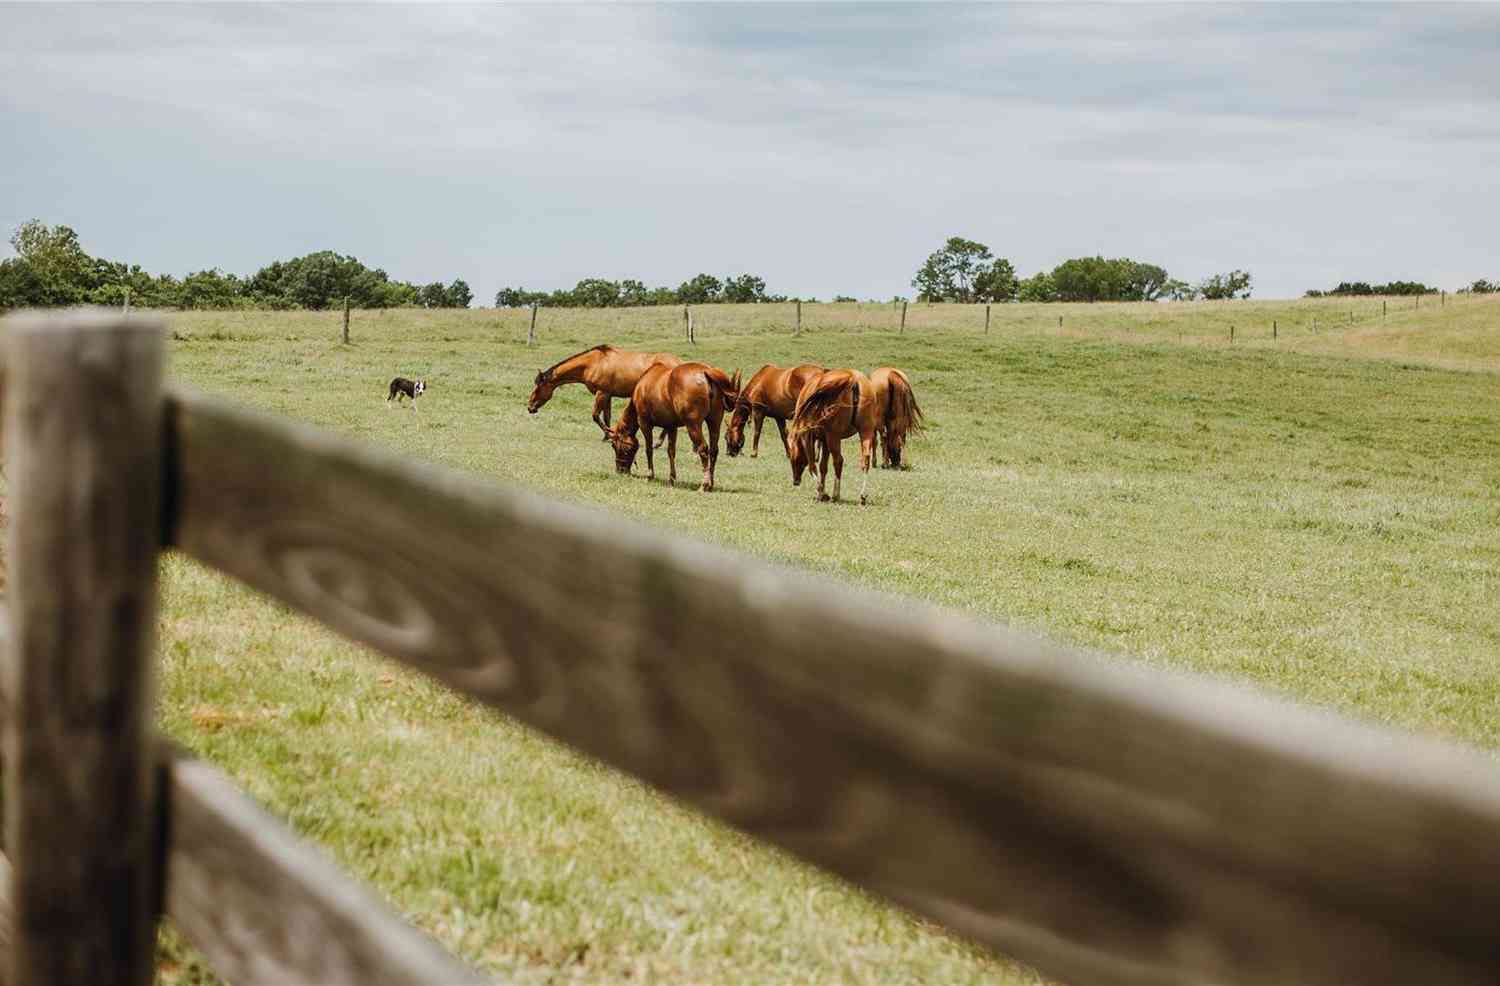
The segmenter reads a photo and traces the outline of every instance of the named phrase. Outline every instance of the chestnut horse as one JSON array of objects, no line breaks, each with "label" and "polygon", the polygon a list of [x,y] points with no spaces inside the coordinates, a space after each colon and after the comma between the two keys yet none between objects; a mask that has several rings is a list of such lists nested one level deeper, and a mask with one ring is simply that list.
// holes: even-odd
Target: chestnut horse
[{"label": "chestnut horse", "polygon": [[610,440],[611,403],[614,397],[630,398],[639,379],[650,366],[659,362],[671,366],[681,364],[681,358],[671,353],[645,353],[620,349],[604,344],[573,355],[536,374],[534,387],[527,404],[528,413],[535,414],[551,398],[556,388],[565,384],[581,383],[595,396],[592,418],[604,433],[604,440]]},{"label": "chestnut horse", "polygon": [[726,448],[730,456],[738,456],[745,443],[745,428],[747,421],[753,421],[753,437],[750,456],[757,458],[764,418],[771,417],[779,429],[784,450],[790,456],[787,440],[787,421],[794,413],[798,396],[808,381],[822,372],[824,367],[808,364],[785,368],[768,363],[759,369],[740,391],[726,433]]},{"label": "chestnut horse", "polygon": [[[643,429],[648,463],[648,478],[655,479],[652,437],[653,428],[661,427],[666,431],[669,463],[669,485],[676,485],[675,461],[677,429],[685,428],[705,470],[700,491],[713,491],[721,425],[724,414],[734,403],[740,384],[738,373],[732,378],[722,370],[700,362],[690,362],[670,366],[664,363],[653,364],[641,377],[615,428],[610,433],[616,455],[616,465],[618,473],[630,473],[640,445],[635,435],[638,428]],[[706,441],[703,433],[705,424],[708,432]]]},{"label": "chestnut horse", "polygon": [[917,403],[908,376],[901,370],[890,367],[883,367],[871,372],[870,379],[875,391],[875,396],[883,411],[880,433],[882,448],[882,467],[898,469],[903,468],[902,456],[907,436],[922,431],[924,415]]},{"label": "chestnut horse", "polygon": [[[826,483],[829,459],[833,460],[835,481],[832,500],[839,500],[843,462],[841,445],[844,438],[858,434],[860,442],[862,480],[860,502],[866,504],[868,476],[877,433],[883,425],[885,414],[884,403],[878,399],[871,379],[861,372],[851,369],[825,370],[806,385],[799,396],[791,422],[788,442],[794,485],[800,485],[803,470],[811,468],[820,479],[814,499],[827,500]],[[822,462],[814,464],[814,457],[820,453]]]}]

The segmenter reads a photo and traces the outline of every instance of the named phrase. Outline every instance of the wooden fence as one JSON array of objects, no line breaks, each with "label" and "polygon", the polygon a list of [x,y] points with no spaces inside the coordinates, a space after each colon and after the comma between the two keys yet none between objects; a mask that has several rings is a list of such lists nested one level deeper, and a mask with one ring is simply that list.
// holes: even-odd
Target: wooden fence
[{"label": "wooden fence", "polygon": [[75,313],[13,317],[6,325],[5,448],[11,512],[4,676],[5,848],[10,864],[9,984],[150,982],[155,922],[164,912],[234,986],[299,983],[448,984],[480,980],[396,917],[203,764],[156,739],[150,721],[157,551],[168,547],[221,570],[484,703],[914,911],[1076,984],[1471,984],[1500,982],[1500,770],[1464,750],[1371,729],[1210,682],[1111,664],[996,627],[819,580],[397,456],[305,426],[256,414],[160,381],[164,338],[153,320]]}]

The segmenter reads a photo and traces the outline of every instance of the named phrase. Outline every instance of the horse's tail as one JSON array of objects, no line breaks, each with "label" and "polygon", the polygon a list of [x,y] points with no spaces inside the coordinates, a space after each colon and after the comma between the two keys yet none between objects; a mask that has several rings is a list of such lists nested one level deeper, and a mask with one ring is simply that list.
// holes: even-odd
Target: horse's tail
[{"label": "horse's tail", "polygon": [[741,373],[738,369],[732,377],[722,369],[710,366],[705,369],[704,373],[715,399],[721,402],[725,411],[732,411],[741,389]]},{"label": "horse's tail", "polygon": [[924,426],[924,415],[917,402],[908,377],[901,370],[893,370],[890,375],[888,384],[889,396],[885,426],[890,432],[903,436],[920,432]]},{"label": "horse's tail", "polygon": [[800,395],[789,428],[790,433],[797,436],[820,427],[838,412],[845,395],[853,389],[857,395],[857,381],[850,371],[830,371],[825,373]]}]

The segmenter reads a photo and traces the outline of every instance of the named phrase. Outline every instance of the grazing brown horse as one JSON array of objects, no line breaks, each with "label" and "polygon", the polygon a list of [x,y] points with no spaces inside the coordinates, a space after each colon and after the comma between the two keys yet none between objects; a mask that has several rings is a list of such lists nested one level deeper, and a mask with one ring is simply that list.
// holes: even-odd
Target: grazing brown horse
[{"label": "grazing brown horse", "polygon": [[527,405],[528,413],[535,414],[551,398],[556,388],[565,384],[581,383],[595,396],[592,418],[604,433],[604,440],[610,440],[611,403],[614,397],[630,398],[642,374],[655,363],[663,363],[670,367],[682,363],[681,358],[671,353],[646,353],[618,349],[605,343],[569,357],[538,373]]},{"label": "grazing brown horse", "polygon": [[[705,470],[700,491],[713,491],[721,425],[725,413],[733,405],[740,386],[739,373],[732,378],[722,370],[699,362],[671,365],[655,363],[643,374],[610,437],[615,449],[617,472],[629,474],[640,446],[635,436],[638,428],[643,430],[648,462],[648,478],[655,479],[652,438],[653,429],[659,427],[666,430],[669,464],[669,485],[676,485],[675,461],[677,430],[685,427]],[[703,432],[706,424],[708,433],[706,441]]]},{"label": "grazing brown horse", "polygon": [[[790,426],[788,442],[794,485],[800,485],[803,470],[811,468],[820,479],[814,499],[827,500],[826,483],[829,459],[833,461],[835,482],[832,500],[839,500],[843,462],[841,445],[844,438],[858,434],[860,441],[862,480],[860,502],[866,504],[868,476],[877,433],[883,424],[884,408],[877,399],[872,381],[865,374],[853,369],[825,370],[807,384],[799,396]],[[814,457],[820,453],[822,461],[814,465]]]},{"label": "grazing brown horse", "polygon": [[753,421],[753,437],[750,456],[757,458],[764,418],[771,417],[779,430],[784,450],[790,456],[787,440],[787,422],[793,415],[798,397],[806,383],[823,371],[823,367],[809,364],[786,368],[768,364],[759,369],[739,393],[726,433],[726,448],[730,456],[737,456],[744,446],[746,421]]},{"label": "grazing brown horse", "polygon": [[882,409],[882,425],[880,430],[883,468],[903,469],[902,457],[907,436],[922,431],[924,415],[917,403],[908,377],[904,371],[890,367],[883,367],[871,372],[870,379],[876,394],[876,400]]}]

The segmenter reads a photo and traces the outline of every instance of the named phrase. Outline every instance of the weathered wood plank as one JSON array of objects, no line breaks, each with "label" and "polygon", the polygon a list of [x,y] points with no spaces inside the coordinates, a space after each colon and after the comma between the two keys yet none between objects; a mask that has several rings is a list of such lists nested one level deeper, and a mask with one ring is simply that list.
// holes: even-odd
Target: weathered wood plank
[{"label": "weathered wood plank", "polygon": [[235,986],[288,986],[293,983],[326,986],[460,986],[484,981],[371,897],[323,855],[275,822],[207,764],[183,757],[171,767],[170,800],[172,825],[167,886],[167,910],[185,937],[207,957],[217,973]]},{"label": "weathered wood plank", "polygon": [[[157,746],[169,809],[165,908],[187,939],[204,954],[223,978],[237,986],[296,986],[300,984],[379,986],[461,986],[485,982],[428,938],[405,923],[320,853],[263,811],[210,766],[160,742]],[[9,860],[0,853],[0,957],[10,952],[11,934]],[[6,648],[8,619],[0,606],[0,653]],[[0,961],[0,986],[9,986],[9,963]],[[8,716],[8,703],[0,700],[0,729]]]},{"label": "weathered wood plank", "polygon": [[964,933],[1081,984],[1468,984],[1500,981],[1500,851],[1500,774],[1478,755],[1348,723],[1202,680],[1134,671],[909,602],[854,592],[594,512],[577,509],[183,393],[173,403],[181,476],[177,542],[183,550],[488,704],[647,780],[705,810]]},{"label": "weathered wood plank", "polygon": [[157,320],[75,311],[15,316],[6,321],[5,450],[12,522],[8,530],[10,628],[5,690],[10,706],[4,738],[6,848],[12,862],[13,943],[10,953],[12,986],[86,982],[103,986],[151,983],[160,877],[159,814],[149,727],[160,515],[163,331]]}]

